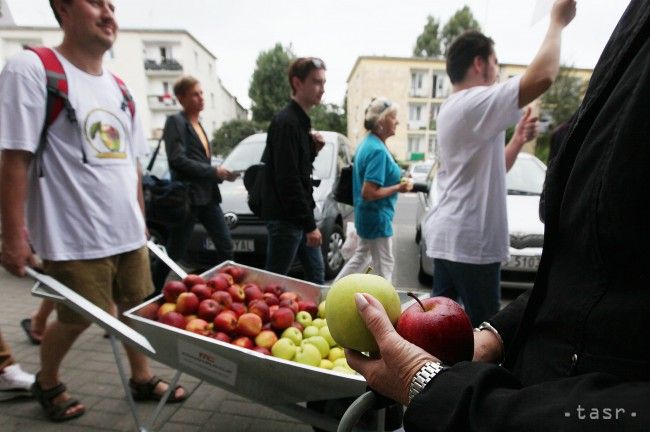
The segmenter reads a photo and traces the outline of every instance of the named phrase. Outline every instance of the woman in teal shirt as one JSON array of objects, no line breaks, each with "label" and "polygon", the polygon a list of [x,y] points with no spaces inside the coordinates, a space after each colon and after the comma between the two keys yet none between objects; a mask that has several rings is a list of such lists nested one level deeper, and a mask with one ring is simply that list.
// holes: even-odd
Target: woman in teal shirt
[{"label": "woman in teal shirt", "polygon": [[365,272],[368,265],[372,265],[375,273],[391,281],[394,262],[392,247],[393,230],[392,225],[398,193],[411,191],[412,184],[400,181],[401,171],[385,144],[386,139],[394,135],[397,124],[397,107],[388,99],[381,97],[372,100],[366,110],[365,115],[364,126],[368,132],[357,148],[354,161],[353,180],[353,189],[356,229],[359,236],[359,243],[354,253],[339,274],[337,279],[352,273]]}]

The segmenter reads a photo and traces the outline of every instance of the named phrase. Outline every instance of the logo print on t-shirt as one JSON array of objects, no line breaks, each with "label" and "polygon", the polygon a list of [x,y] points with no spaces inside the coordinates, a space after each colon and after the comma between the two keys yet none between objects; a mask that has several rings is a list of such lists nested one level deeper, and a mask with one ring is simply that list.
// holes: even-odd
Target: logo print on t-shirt
[{"label": "logo print on t-shirt", "polygon": [[87,141],[93,149],[97,152],[95,157],[104,159],[124,159],[128,156],[125,151],[125,142],[124,138],[126,135],[124,126],[118,117],[108,111],[101,109],[95,109],[90,111],[84,123],[84,134]]}]

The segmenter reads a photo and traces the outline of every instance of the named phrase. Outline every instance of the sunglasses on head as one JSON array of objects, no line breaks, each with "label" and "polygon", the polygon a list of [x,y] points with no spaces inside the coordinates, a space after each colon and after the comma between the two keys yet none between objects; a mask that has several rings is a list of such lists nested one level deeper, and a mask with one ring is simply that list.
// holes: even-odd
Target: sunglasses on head
[{"label": "sunglasses on head", "polygon": [[320,69],[325,67],[324,61],[322,59],[314,57],[310,57],[309,61],[315,68]]}]

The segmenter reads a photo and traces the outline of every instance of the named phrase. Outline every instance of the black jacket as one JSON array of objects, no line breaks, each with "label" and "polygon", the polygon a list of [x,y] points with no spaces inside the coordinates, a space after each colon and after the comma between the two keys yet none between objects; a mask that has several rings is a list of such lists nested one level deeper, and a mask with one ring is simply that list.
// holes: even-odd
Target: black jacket
[{"label": "black jacket", "polygon": [[316,227],[313,212],[315,205],[313,198],[312,173],[312,164],[315,158],[316,154],[310,133],[311,125],[309,117],[293,99],[285,108],[275,115],[268,129],[266,146],[263,155],[262,160],[266,165],[265,173],[266,177],[263,188],[262,209],[262,217],[266,220],[281,220],[293,223],[305,232],[313,231]]},{"label": "black jacket", "polygon": [[583,430],[650,431],[650,248],[650,77],[650,1],[632,0],[599,60],[586,95],[567,137],[549,168],[546,186],[546,226],[544,250],[534,290],[515,301],[491,320],[503,335],[506,347],[505,367],[478,363],[461,363],[435,377],[422,394],[415,398],[406,412],[405,423],[407,431],[455,430],[460,431],[554,431]]},{"label": "black jacket", "polygon": [[211,166],[210,158],[206,153],[203,144],[183,112],[167,117],[163,134],[168,161],[171,171],[172,179],[182,181],[188,185],[192,205],[205,205],[212,202],[221,203],[221,197],[218,185],[219,181],[216,175],[215,168]]}]

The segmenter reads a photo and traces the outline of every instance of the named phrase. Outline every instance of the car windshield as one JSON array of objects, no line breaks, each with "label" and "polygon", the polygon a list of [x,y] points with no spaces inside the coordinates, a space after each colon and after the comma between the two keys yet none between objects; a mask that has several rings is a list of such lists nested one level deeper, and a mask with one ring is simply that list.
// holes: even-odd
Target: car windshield
[{"label": "car windshield", "polygon": [[[261,159],[265,145],[265,141],[250,141],[239,143],[225,159],[223,165],[233,171],[241,171],[245,170],[252,165],[258,163]],[[320,179],[326,179],[331,176],[334,147],[331,142],[327,142],[324,147],[319,153],[314,162],[314,170],[313,177]]]},{"label": "car windshield", "polygon": [[540,195],[543,187],[546,172],[543,166],[534,159],[526,158],[518,158],[506,176],[506,183],[509,195]]}]

